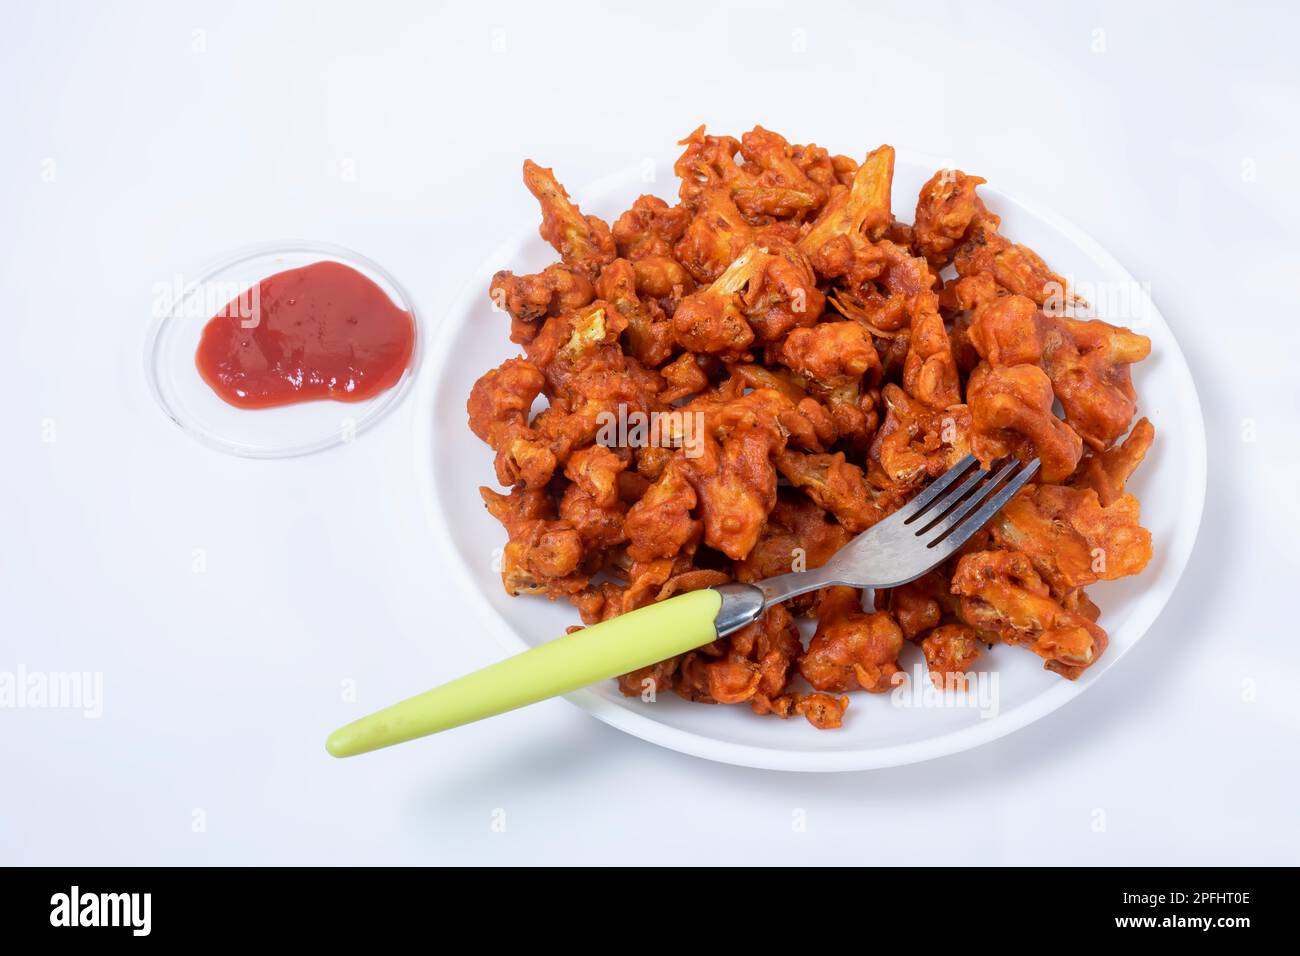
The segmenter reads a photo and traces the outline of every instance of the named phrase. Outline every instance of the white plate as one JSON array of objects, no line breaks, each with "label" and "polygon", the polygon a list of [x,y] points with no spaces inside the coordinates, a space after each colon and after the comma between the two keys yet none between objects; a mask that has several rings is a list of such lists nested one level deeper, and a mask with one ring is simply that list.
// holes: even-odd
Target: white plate
[{"label": "white plate", "polygon": [[[1024,727],[1087,690],[1143,636],[1171,596],[1190,555],[1199,525],[1205,492],[1206,448],[1200,407],[1189,369],[1169,327],[1131,275],[1093,240],[1056,215],[1030,207],[987,185],[980,189],[987,204],[1002,217],[1004,234],[1035,249],[1095,305],[1097,317],[1117,319],[1152,338],[1152,356],[1134,368],[1140,411],[1156,425],[1156,443],[1129,486],[1142,502],[1143,524],[1153,532],[1155,555],[1142,575],[1088,589],[1103,611],[1100,622],[1110,636],[1109,650],[1075,683],[1042,670],[1040,658],[1025,649],[999,646],[980,658],[977,668],[997,677],[997,714],[983,717],[977,707],[908,706],[915,698],[855,693],[841,730],[820,732],[803,720],[758,717],[746,706],[705,706],[664,694],[652,703],[622,697],[612,681],[569,695],[570,700],[617,728],[674,750],[733,764],[793,771],[849,771],[902,765],[965,750]],[[445,565],[462,578],[461,597],[480,611],[490,633],[512,654],[559,636],[579,618],[568,602],[505,595],[495,565],[506,536],[480,503],[479,485],[495,486],[491,452],[467,428],[465,403],[475,379],[519,351],[508,339],[508,317],[493,310],[487,294],[490,278],[499,268],[521,273],[537,271],[557,258],[531,221],[488,256],[445,317],[427,354],[417,390],[417,467],[435,537],[445,549]],[[572,192],[584,211],[611,220],[643,192],[655,191],[674,202],[677,180],[647,185],[641,165]],[[920,186],[942,163],[900,151],[895,170],[894,203],[900,218],[908,219]],[[910,675],[920,656],[918,649],[907,646],[901,662]],[[980,171],[995,182],[997,170]]]}]

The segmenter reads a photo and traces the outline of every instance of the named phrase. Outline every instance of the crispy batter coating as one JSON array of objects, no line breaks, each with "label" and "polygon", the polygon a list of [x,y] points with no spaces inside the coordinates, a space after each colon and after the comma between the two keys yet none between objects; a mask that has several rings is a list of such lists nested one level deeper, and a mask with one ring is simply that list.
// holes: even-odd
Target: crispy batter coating
[{"label": "crispy batter coating", "polygon": [[982,648],[973,629],[963,624],[946,624],[934,628],[920,642],[932,682],[939,688],[965,689],[967,685],[966,674],[975,660],[979,657]]},{"label": "crispy batter coating", "polygon": [[990,275],[1000,287],[1011,293],[1026,296],[1041,306],[1050,299],[1066,295],[1067,284],[1063,278],[1051,270],[1041,258],[1029,248],[1010,242],[998,232],[998,219],[977,219],[972,224],[965,239],[953,259],[958,276],[967,277],[983,274]]},{"label": "crispy batter coating", "polygon": [[[892,221],[891,200],[895,153],[891,146],[883,146],[870,153],[855,173],[850,187],[833,190],[822,212],[800,241],[800,247],[811,257],[822,275],[848,276],[852,285],[875,278],[879,270],[866,263],[876,258],[871,241],[880,239]],[[873,274],[856,274],[855,268]]]},{"label": "crispy batter coating", "polygon": [[981,634],[990,635],[1005,643],[1027,646],[1044,659],[1046,668],[1073,680],[1099,658],[1107,643],[1105,632],[1083,614],[1065,607],[1050,596],[1048,586],[1034,569],[1029,557],[1019,551],[984,551],[965,555],[958,563],[952,582],[952,591],[962,597],[960,615],[964,622]]},{"label": "crispy batter coating", "polygon": [[1136,409],[1136,392],[1132,384],[1130,366],[1148,356],[1151,341],[1145,336],[1097,320],[1083,321],[1061,318],[1052,320],[1044,345],[1043,364],[1065,412],[1065,419],[1087,444],[1094,449],[1105,449],[1128,431]]},{"label": "crispy batter coating", "polygon": [[[680,196],[685,205],[695,207],[702,193],[711,188],[724,188],[745,217],[754,222],[769,217],[783,219],[804,219],[815,213],[825,202],[834,179],[825,151],[812,147],[793,147],[780,135],[757,126],[738,141],[731,137],[706,135],[702,125],[681,143],[688,147],[673,168],[682,181]],[[742,162],[735,161],[738,151],[742,157]]]},{"label": "crispy batter coating", "polygon": [[777,458],[777,466],[788,481],[809,496],[815,503],[833,514],[848,531],[855,534],[865,530],[899,508],[904,502],[903,491],[892,486],[873,486],[863,469],[846,460],[844,453],[810,454],[786,451]]},{"label": "crispy batter coating", "polygon": [[993,366],[1037,365],[1043,369],[1051,381],[1054,397],[1060,401],[1068,424],[1090,448],[1104,450],[1128,430],[1136,408],[1136,393],[1131,381],[1131,365],[1149,355],[1150,341],[1145,337],[1097,320],[1083,321],[1046,315],[1028,296],[1016,294],[983,300],[974,312],[969,331],[970,342],[982,358]]},{"label": "crispy batter coating", "polygon": [[1054,414],[1052,407],[1054,399],[1050,378],[1039,367],[1031,365],[997,367],[981,364],[969,376],[967,394],[972,420],[972,451],[986,465],[994,460],[1014,455],[1026,460],[1035,456],[1041,458],[1041,480],[1048,482],[1060,481],[1072,474],[1082,455],[1082,441],[1076,432]]},{"label": "crispy batter coating", "polygon": [[682,237],[691,221],[691,212],[682,206],[672,206],[653,195],[642,195],[614,223],[612,234],[619,256],[631,260],[653,257],[663,258],[671,257],[674,244]]},{"label": "crispy batter coating", "polygon": [[824,309],[825,296],[818,290],[811,267],[802,253],[788,243],[773,241],[766,247],[748,246],[710,286],[682,300],[673,316],[673,326],[679,346],[691,351],[734,357],[754,343],[775,342],[795,328],[815,324]]},{"label": "crispy batter coating", "polygon": [[543,220],[539,230],[541,237],[555,248],[566,265],[592,279],[598,274],[601,267],[615,258],[617,250],[608,225],[597,217],[583,215],[554,176],[553,171],[526,160],[523,169],[524,183],[540,204]]},{"label": "crispy batter coating", "polygon": [[[875,432],[879,420],[877,386],[883,372],[879,355],[869,332],[858,323],[850,321],[825,321],[812,326],[793,329],[774,353],[779,361],[797,375],[794,383],[821,402],[833,426],[834,437],[848,439],[852,444],[865,447]],[[811,406],[804,406],[817,415],[816,402]],[[825,444],[832,439],[827,429]],[[807,401],[807,395],[800,397],[799,402]]]},{"label": "crispy batter coating", "polygon": [[722,442],[707,435],[699,458],[687,459],[687,472],[698,496],[704,543],[735,560],[743,560],[754,547],[776,499],[777,476],[771,460],[773,439],[770,431],[757,425],[743,425],[731,431]]},{"label": "crispy batter coating", "polygon": [[589,304],[595,297],[593,286],[587,276],[560,263],[549,265],[539,274],[519,276],[504,270],[495,274],[490,286],[490,293],[495,304],[511,316],[511,342],[526,344],[535,337],[540,327],[540,320]]},{"label": "crispy batter coating", "polygon": [[628,554],[633,560],[644,562],[660,558],[673,558],[689,543],[698,539],[702,529],[702,522],[692,516],[698,501],[684,458],[674,456],[657,479],[628,511],[626,525],[629,541]]},{"label": "crispy batter coating", "polygon": [[728,191],[723,188],[710,188],[701,194],[694,208],[693,216],[682,238],[674,245],[673,252],[676,259],[697,282],[707,285],[717,279],[742,252],[754,242],[755,231],[744,218]]},{"label": "crispy batter coating", "polygon": [[1057,596],[1100,580],[1112,580],[1142,572],[1152,555],[1151,534],[1139,524],[1139,502],[1131,495],[1123,495],[1102,507],[1095,491],[1064,486],[1040,485],[1025,489],[1005,507],[992,524],[994,542],[1023,552]]},{"label": "crispy batter coating", "polygon": [[560,518],[571,524],[579,533],[585,548],[589,551],[612,547],[628,540],[624,526],[628,506],[620,498],[618,478],[628,465],[626,460],[602,445],[594,445],[572,453],[565,464],[564,475],[571,482],[562,494],[559,510]]},{"label": "crispy batter coating", "polygon": [[896,661],[903,645],[903,633],[891,615],[886,612],[864,613],[861,608],[861,593],[855,588],[833,587],[825,589],[817,609],[818,627],[806,653],[799,661],[799,672],[817,690],[839,693],[860,688],[875,693],[882,693],[892,688],[894,675],[902,673]]},{"label": "crispy batter coating", "polygon": [[965,405],[954,405],[939,411],[912,398],[902,387],[892,383],[882,388],[882,397],[886,410],[885,419],[876,434],[870,453],[872,460],[878,463],[891,481],[903,485],[910,485],[928,478],[938,477],[970,453],[971,429],[971,413]]},{"label": "crispy batter coating", "polygon": [[869,372],[869,380],[877,380],[881,371],[881,364],[870,335],[861,325],[850,321],[827,321],[811,327],[796,328],[782,342],[781,359],[785,365],[828,393],[847,386],[857,389]]},{"label": "crispy batter coating", "polygon": [[[912,225],[893,218],[894,149],[883,144],[858,161],[757,127],[737,137],[708,134],[702,126],[681,142],[677,203],[643,194],[611,222],[583,213],[548,169],[526,161],[523,180],[542,208],[540,233],[561,259],[532,275],[497,272],[488,291],[523,353],[481,376],[466,402],[470,427],[491,449],[499,490],[479,489],[485,505],[506,531],[500,571],[507,592],[567,599],[588,626],[691,590],[815,569],[969,453],[987,464],[1008,456],[1041,458],[1040,474],[953,558],[916,581],[877,593],[868,613],[856,588],[832,587],[791,600],[735,634],[619,678],[621,692],[650,699],[661,691],[703,703],[746,704],[759,715],[800,716],[819,729],[840,727],[852,692],[884,693],[902,677],[898,658],[906,640],[920,648],[936,688],[961,688],[986,644],[1028,647],[1059,675],[1074,679],[1105,652],[1107,638],[1086,587],[1143,571],[1153,546],[1126,484],[1153,444],[1154,427],[1140,418],[1130,369],[1150,352],[1145,336],[1071,313],[1080,303],[1039,255],[1009,238],[979,193],[982,177],[941,169],[920,189]],[[802,638],[795,617],[815,618],[815,632]]]},{"label": "crispy batter coating", "polygon": [[954,250],[965,241],[974,224],[989,225],[996,229],[1000,221],[998,217],[989,212],[976,192],[977,187],[987,182],[982,178],[968,175],[958,170],[939,170],[922,188],[915,210],[914,235],[914,247],[936,268],[946,266],[952,259]]},{"label": "crispy batter coating", "polygon": [[1090,451],[1086,453],[1070,483],[1074,487],[1093,490],[1097,492],[1101,505],[1108,506],[1124,494],[1126,482],[1144,458],[1154,439],[1154,429],[1149,420],[1144,418],[1137,422],[1123,443],[1100,452]]},{"label": "crispy batter coating", "polygon": [[[981,358],[994,366],[1010,366],[1024,364],[1038,364],[1042,359],[1045,345],[1042,318],[1037,305],[1029,298],[1019,295],[995,296],[990,299],[979,299],[969,326],[969,340]],[[986,275],[978,278],[992,283]],[[957,285],[971,281],[963,278]]]},{"label": "crispy batter coating", "polygon": [[832,555],[851,540],[851,534],[839,523],[829,518],[826,511],[804,496],[788,490],[780,494],[757,541],[746,557],[735,565],[736,580],[752,582],[794,571],[814,569],[826,563]]},{"label": "crispy batter coating", "polygon": [[842,726],[844,712],[849,704],[849,699],[846,695],[837,697],[827,694],[817,692],[809,694],[796,694],[791,696],[793,712],[802,715],[817,729],[836,729]]},{"label": "crispy batter coating", "polygon": [[929,572],[921,578],[877,595],[877,603],[887,606],[898,622],[904,635],[908,640],[916,641],[956,612],[956,599],[952,598],[950,576],[942,567]]},{"label": "crispy batter coating", "polygon": [[480,493],[488,509],[507,528],[509,539],[502,557],[502,580],[507,592],[513,595],[524,593],[542,593],[552,597],[582,590],[588,579],[578,570],[584,554],[584,545],[579,531],[566,521],[554,520],[552,501],[545,494],[534,489],[515,489],[506,497],[486,488],[481,488]]},{"label": "crispy batter coating", "polygon": [[595,284],[595,292],[602,299],[612,304],[628,324],[623,333],[625,351],[646,367],[658,367],[674,353],[673,326],[653,297],[642,298],[638,290],[638,275],[633,263],[620,257],[603,268]]},{"label": "crispy batter coating", "polygon": [[722,356],[737,359],[754,343],[755,335],[743,312],[740,293],[752,282],[760,282],[767,254],[750,245],[709,286],[685,298],[678,306],[673,317],[673,329],[677,344],[688,351]]},{"label": "crispy batter coating", "polygon": [[653,665],[620,678],[620,689],[628,696],[644,694],[647,678],[687,699],[699,702],[732,704],[749,702],[756,713],[775,713],[783,718],[793,712],[804,713],[796,707],[801,696],[787,693],[791,679],[797,671],[795,665],[803,650],[797,627],[786,609],[778,605],[765,612],[758,620],[733,634],[680,656],[670,665]]},{"label": "crispy batter coating", "polygon": [[957,367],[944,321],[938,310],[938,297],[932,293],[926,292],[918,295],[913,309],[908,350],[903,367],[903,385],[908,392],[920,401],[936,409],[945,409],[961,403],[961,386]]},{"label": "crispy batter coating", "polygon": [[509,486],[521,484],[531,488],[540,488],[550,480],[557,463],[555,455],[544,439],[528,424],[527,417],[534,402],[544,388],[545,378],[538,368],[525,359],[509,359],[499,367],[486,373],[475,383],[467,404],[470,426],[476,435],[496,451],[495,470],[500,484]]}]

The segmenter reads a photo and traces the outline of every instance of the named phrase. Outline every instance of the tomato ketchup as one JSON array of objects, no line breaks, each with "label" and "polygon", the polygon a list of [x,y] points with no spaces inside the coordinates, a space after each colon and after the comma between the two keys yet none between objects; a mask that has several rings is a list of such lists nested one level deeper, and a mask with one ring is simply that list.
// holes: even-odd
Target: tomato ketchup
[{"label": "tomato ketchup", "polygon": [[339,262],[322,261],[269,276],[207,321],[194,358],[201,377],[225,401],[240,408],[263,408],[321,399],[358,403],[396,385],[410,362],[416,329],[412,315],[396,306],[382,288],[361,272]]}]

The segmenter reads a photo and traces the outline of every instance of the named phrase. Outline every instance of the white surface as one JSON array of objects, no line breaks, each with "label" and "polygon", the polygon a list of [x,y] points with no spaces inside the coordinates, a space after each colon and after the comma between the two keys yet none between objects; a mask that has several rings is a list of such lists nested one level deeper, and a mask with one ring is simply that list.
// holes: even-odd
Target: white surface
[{"label": "white surface", "polygon": [[[850,771],[894,767],[959,752],[1008,734],[1048,714],[1092,686],[1134,646],[1170,599],[1190,556],[1204,502],[1208,451],[1194,383],[1171,330],[1135,279],[1092,240],[1055,214],[1033,209],[989,185],[981,192],[1007,235],[1032,247],[1089,297],[1090,307],[1070,311],[1130,326],[1151,337],[1153,355],[1132,370],[1143,414],[1151,419],[1158,436],[1178,436],[1155,444],[1129,487],[1143,502],[1142,521],[1152,534],[1155,555],[1141,576],[1096,585],[1088,590],[1102,608],[1110,644],[1103,658],[1076,681],[1063,680],[1043,668],[1041,659],[1018,648],[998,647],[976,662],[976,694],[949,695],[924,707],[914,706],[930,679],[911,680],[883,698],[856,694],[840,730],[816,734],[804,720],[758,720],[747,707],[701,707],[666,694],[651,702],[623,696],[612,681],[574,693],[573,701],[612,725],[674,750],[741,766],[792,771]],[[578,620],[572,605],[536,597],[511,599],[502,588],[498,561],[506,534],[483,507],[478,486],[494,484],[491,451],[462,424],[464,402],[479,375],[520,352],[506,337],[506,317],[495,313],[484,292],[498,268],[508,267],[521,274],[539,271],[555,259],[554,250],[538,236],[535,215],[485,258],[445,315],[440,335],[429,350],[416,397],[417,467],[434,534],[453,573],[463,571],[465,602],[474,604],[500,645],[513,654],[554,638]],[[642,164],[633,164],[577,191],[587,212],[613,220],[644,188]],[[934,159],[899,151],[892,184],[899,208],[913,199],[939,166]],[[908,646],[899,660],[909,675],[923,662],[919,649]],[[656,157],[657,168],[671,169],[674,154]],[[658,189],[666,193],[677,180],[670,178]]]},{"label": "white surface", "polygon": [[[0,284],[9,306],[2,403],[8,447],[0,471],[0,669],[102,671],[105,712],[97,721],[66,710],[0,710],[0,862],[858,862],[1298,862],[1295,804],[1300,650],[1290,601],[1297,575],[1297,325],[1284,298],[1296,278],[1297,67],[1289,49],[1298,16],[1289,6],[1077,5],[874,7],[639,5],[591,16],[496,3],[440,13],[402,6],[145,5],[117,12],[98,6],[6,3],[0,62],[9,93],[0,105]],[[1144,282],[1180,339],[1204,404],[1210,454],[1209,498],[1198,547],[1175,598],[1150,634],[1087,695],[1017,734],[961,755],[887,771],[812,777],[720,766],[637,742],[558,700],[415,745],[339,763],[319,743],[331,727],[411,691],[488,662],[494,654],[437,558],[416,485],[411,401],[353,445],[301,460],[242,461],[189,441],[157,411],[139,371],[154,288],[232,248],[289,234],[342,243],[378,260],[402,281],[434,327],[473,267],[532,206],[517,177],[520,157],[569,157],[558,174],[575,185],[654,153],[704,119],[720,132],[765,126],[848,151],[883,139],[944,157],[1080,224]],[[844,142],[847,115],[862,131]]]}]

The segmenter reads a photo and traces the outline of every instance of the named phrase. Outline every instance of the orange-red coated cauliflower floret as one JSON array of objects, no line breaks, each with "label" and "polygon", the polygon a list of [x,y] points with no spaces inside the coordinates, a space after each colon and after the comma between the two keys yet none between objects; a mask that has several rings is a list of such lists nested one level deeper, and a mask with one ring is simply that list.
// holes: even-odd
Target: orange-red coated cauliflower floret
[{"label": "orange-red coated cauliflower floret", "polygon": [[552,170],[539,166],[530,160],[525,160],[523,171],[525,185],[538,201],[541,208],[543,220],[539,230],[541,237],[555,248],[566,265],[592,279],[598,275],[601,268],[616,257],[617,251],[608,225],[596,216],[584,216],[555,178]]},{"label": "orange-red coated cauliflower floret", "polygon": [[799,666],[800,674],[817,690],[839,693],[860,688],[875,693],[886,692],[894,686],[895,675],[901,674],[897,659],[903,644],[902,630],[887,612],[862,612],[860,592],[856,588],[835,587],[826,589],[818,606],[818,628]]},{"label": "orange-red coated cauliflower floret", "polygon": [[985,551],[968,554],[959,560],[952,582],[953,592],[961,596],[961,616],[964,622],[982,634],[988,634],[1005,643],[1025,646],[1044,658],[1046,668],[1073,680],[1101,656],[1107,645],[1106,633],[1083,614],[1066,608],[1050,596],[1048,586],[1037,573],[1026,555],[1013,551]]}]

